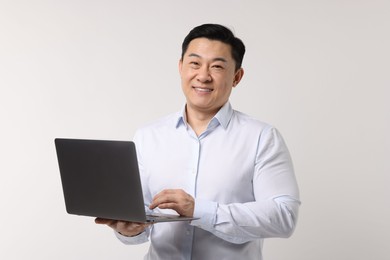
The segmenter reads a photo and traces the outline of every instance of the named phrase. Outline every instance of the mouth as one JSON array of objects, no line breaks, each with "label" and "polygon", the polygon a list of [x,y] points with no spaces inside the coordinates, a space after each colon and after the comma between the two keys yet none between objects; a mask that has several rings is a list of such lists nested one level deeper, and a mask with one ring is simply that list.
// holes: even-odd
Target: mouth
[{"label": "mouth", "polygon": [[200,87],[192,87],[195,91],[205,93],[209,93],[213,91],[214,90],[210,88]]}]

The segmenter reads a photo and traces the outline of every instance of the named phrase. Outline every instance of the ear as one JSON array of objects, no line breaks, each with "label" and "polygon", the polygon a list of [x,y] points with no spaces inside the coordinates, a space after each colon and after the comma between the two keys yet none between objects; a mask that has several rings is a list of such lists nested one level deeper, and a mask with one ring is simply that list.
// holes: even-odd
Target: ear
[{"label": "ear", "polygon": [[180,75],[181,74],[183,62],[181,58],[179,61],[178,67],[179,71]]},{"label": "ear", "polygon": [[241,68],[237,70],[235,74],[233,83],[233,87],[236,87],[238,85],[242,78],[244,74],[244,72],[243,68]]}]

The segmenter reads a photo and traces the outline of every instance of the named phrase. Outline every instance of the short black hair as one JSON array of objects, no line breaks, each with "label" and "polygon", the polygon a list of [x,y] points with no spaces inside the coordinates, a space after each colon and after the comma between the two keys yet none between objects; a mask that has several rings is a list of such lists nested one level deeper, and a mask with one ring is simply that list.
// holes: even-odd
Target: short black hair
[{"label": "short black hair", "polygon": [[242,62],[245,52],[245,46],[243,42],[239,38],[235,37],[232,31],[224,26],[217,24],[203,24],[192,29],[189,33],[185,38],[182,44],[182,52],[181,59],[183,60],[184,55],[187,50],[189,45],[191,41],[197,38],[206,38],[210,40],[215,40],[220,41],[231,46],[231,50],[233,59],[234,59],[236,64],[235,69],[237,70],[241,68]]}]

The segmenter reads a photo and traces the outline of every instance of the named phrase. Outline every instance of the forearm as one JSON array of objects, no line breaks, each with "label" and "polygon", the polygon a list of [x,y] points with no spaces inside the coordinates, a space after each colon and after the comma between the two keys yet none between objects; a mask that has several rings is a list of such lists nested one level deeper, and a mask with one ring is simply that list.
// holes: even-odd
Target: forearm
[{"label": "forearm", "polygon": [[192,225],[202,228],[227,241],[234,243],[244,243],[252,240],[271,237],[287,237],[291,235],[295,227],[297,219],[299,205],[300,203],[298,199],[288,196],[281,196],[264,201],[244,203],[237,203],[224,205],[213,202],[198,200],[198,206],[195,207],[195,217],[200,217],[200,219],[192,222]]},{"label": "forearm", "polygon": [[148,236],[149,238],[150,231],[150,227],[147,227],[144,232],[141,233],[135,236],[129,237],[130,236],[125,236],[115,231],[115,234],[118,239],[123,243],[127,245],[135,245],[144,243],[149,241]]}]

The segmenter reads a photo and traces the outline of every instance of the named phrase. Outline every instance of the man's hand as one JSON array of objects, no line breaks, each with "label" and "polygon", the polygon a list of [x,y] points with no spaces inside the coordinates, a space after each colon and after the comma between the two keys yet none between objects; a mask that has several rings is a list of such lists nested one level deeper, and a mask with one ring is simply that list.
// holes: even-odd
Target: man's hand
[{"label": "man's hand", "polygon": [[144,223],[140,223],[123,221],[111,220],[110,219],[96,218],[95,221],[96,224],[104,224],[110,227],[121,234],[125,236],[129,236],[129,237],[138,235],[144,231],[146,227],[150,226],[152,224]]},{"label": "man's hand", "polygon": [[173,209],[178,213],[183,216],[189,217],[193,217],[194,211],[195,202],[193,197],[184,191],[180,189],[166,189],[157,194],[154,198],[149,208],[153,209],[157,207],[161,209]]}]

